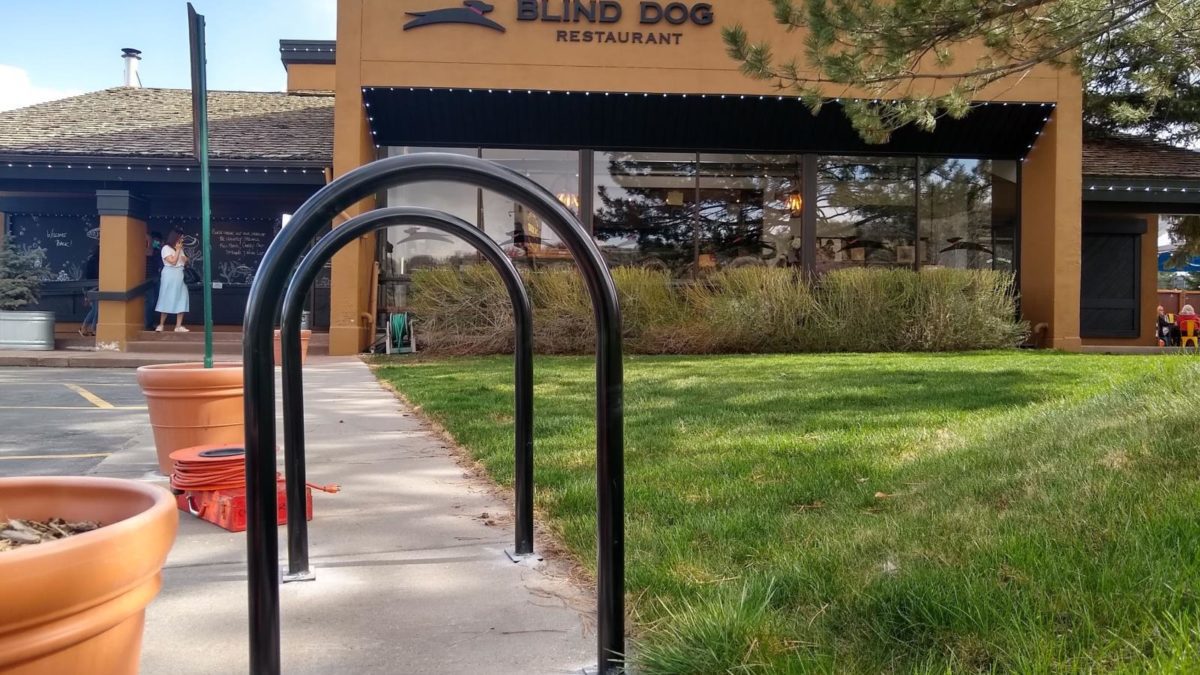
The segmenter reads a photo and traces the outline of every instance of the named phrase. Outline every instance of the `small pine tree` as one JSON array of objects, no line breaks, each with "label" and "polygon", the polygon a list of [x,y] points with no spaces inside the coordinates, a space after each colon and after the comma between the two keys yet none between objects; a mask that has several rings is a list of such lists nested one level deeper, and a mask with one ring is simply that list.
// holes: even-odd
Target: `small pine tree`
[{"label": "small pine tree", "polygon": [[45,258],[45,252],[39,248],[19,248],[10,240],[0,246],[0,310],[7,311],[18,310],[30,304],[37,302]]}]

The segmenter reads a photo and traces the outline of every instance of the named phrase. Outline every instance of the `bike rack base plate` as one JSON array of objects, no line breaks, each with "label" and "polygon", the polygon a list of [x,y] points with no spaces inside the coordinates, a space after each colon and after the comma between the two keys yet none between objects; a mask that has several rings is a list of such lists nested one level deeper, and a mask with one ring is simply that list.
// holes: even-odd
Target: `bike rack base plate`
[{"label": "bike rack base plate", "polygon": [[535,566],[544,560],[542,556],[536,553],[521,554],[515,553],[514,549],[505,549],[504,553],[514,564],[522,564],[528,566]]},{"label": "bike rack base plate", "polygon": [[282,583],[311,581],[315,581],[315,574],[311,569],[306,571],[293,574],[282,572],[281,575],[281,579]]}]

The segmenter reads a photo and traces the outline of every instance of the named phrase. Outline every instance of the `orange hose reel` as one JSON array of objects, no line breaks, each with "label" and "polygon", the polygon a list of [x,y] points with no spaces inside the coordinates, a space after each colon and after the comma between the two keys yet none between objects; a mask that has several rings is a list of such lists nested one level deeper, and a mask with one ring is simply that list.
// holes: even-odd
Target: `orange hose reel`
[{"label": "orange hose reel", "polygon": [[[176,495],[179,508],[230,531],[238,532],[245,530],[245,450],[240,446],[210,445],[180,449],[169,454],[175,466],[169,482]],[[283,477],[276,473],[278,523],[286,524],[286,491]],[[312,517],[311,489],[315,489],[329,493],[336,493],[341,489],[336,483],[324,486],[306,483],[306,516],[310,521]]]}]

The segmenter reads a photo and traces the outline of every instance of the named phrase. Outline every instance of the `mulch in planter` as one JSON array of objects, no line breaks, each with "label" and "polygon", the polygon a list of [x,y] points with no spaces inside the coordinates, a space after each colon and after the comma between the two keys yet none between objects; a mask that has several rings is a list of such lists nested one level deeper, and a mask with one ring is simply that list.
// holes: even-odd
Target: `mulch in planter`
[{"label": "mulch in planter", "polygon": [[45,521],[35,521],[19,519],[10,519],[6,521],[0,521],[0,552],[12,550],[29,545],[33,545],[64,538],[99,528],[101,524],[91,521],[69,522],[59,518],[55,518]]}]

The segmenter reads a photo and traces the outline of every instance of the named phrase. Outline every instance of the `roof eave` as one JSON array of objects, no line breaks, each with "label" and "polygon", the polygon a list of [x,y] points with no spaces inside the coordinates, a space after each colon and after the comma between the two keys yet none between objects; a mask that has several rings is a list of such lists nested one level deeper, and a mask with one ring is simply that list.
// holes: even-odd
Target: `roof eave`
[{"label": "roof eave", "polygon": [[330,65],[336,63],[336,42],[332,40],[280,40],[280,50],[281,60],[285,68],[291,65],[304,64]]}]

